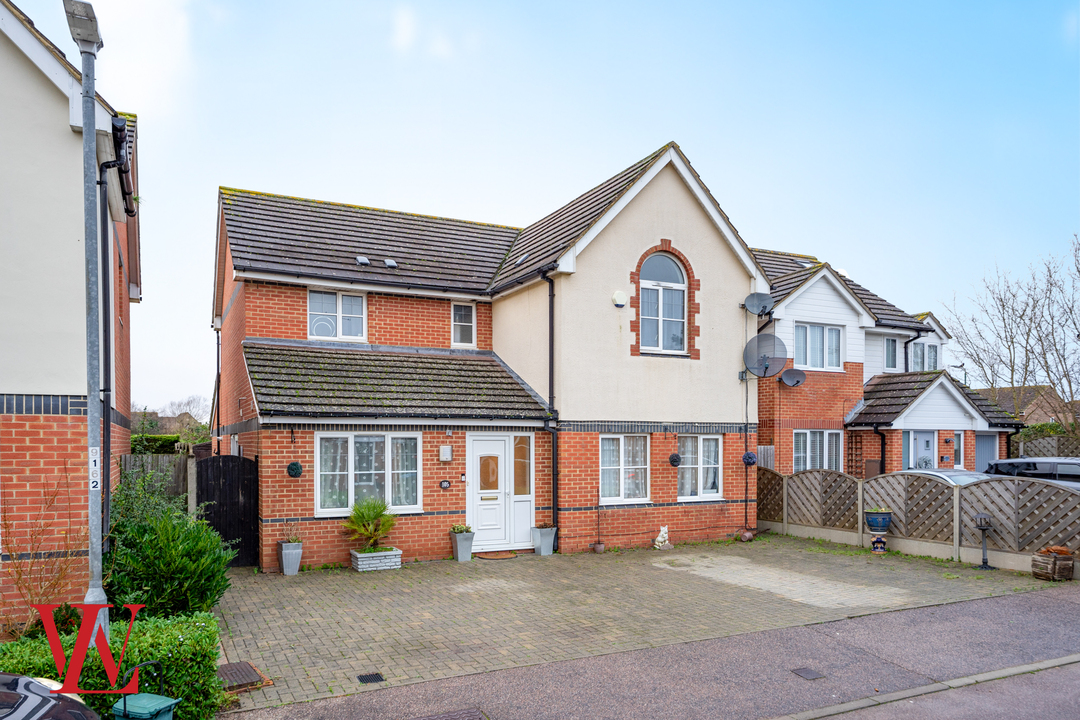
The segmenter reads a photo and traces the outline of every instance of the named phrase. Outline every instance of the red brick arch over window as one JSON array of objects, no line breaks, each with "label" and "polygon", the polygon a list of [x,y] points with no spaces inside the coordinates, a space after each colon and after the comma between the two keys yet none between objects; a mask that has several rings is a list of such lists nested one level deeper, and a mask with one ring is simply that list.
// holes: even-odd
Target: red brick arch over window
[{"label": "red brick arch over window", "polygon": [[670,254],[678,260],[687,276],[687,305],[686,332],[687,348],[690,359],[700,359],[700,351],[696,346],[696,338],[701,334],[695,320],[700,308],[695,296],[700,289],[700,282],[696,277],[689,261],[680,251],[672,247],[671,240],[661,239],[660,244],[649,249],[642,254],[635,269],[629,276],[634,288],[630,303],[635,312],[629,328],[634,335],[634,342],[631,346],[631,356],[638,356],[642,354],[639,342],[640,328],[639,322],[640,312],[640,273],[643,263],[652,255],[659,252]]}]

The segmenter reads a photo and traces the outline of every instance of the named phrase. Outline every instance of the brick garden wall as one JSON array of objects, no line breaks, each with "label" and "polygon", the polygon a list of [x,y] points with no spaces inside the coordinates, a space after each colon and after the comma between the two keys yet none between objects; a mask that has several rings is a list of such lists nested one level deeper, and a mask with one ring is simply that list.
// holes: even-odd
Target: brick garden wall
[{"label": "brick garden wall", "polygon": [[[670,465],[669,455],[677,451],[677,434],[651,433],[649,441],[650,465],[650,504],[638,506],[601,507],[598,518],[600,434],[563,432],[559,436],[560,477],[559,486],[560,501],[559,534],[560,552],[578,552],[588,550],[599,538],[609,547],[637,547],[650,545],[662,525],[667,525],[672,543],[713,540],[730,536],[743,526],[745,509],[750,527],[756,526],[756,472],[745,473],[741,457],[745,450],[742,434],[728,434],[723,436],[723,498],[732,503],[700,503],[688,502],[677,505],[663,505],[677,502],[677,469]],[[751,448],[757,447],[756,435],[750,434],[747,440]],[[741,501],[747,497],[751,499],[748,507]]]}]

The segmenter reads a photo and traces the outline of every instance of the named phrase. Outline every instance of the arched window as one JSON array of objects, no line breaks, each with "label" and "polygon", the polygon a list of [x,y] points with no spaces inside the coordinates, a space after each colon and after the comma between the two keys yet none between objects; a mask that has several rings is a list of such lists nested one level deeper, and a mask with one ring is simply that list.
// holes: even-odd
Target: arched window
[{"label": "arched window", "polygon": [[686,294],[687,286],[684,272],[677,261],[669,255],[661,253],[652,254],[643,264],[640,273],[640,331],[639,344],[642,350],[649,350],[657,352],[684,353],[686,349]]}]

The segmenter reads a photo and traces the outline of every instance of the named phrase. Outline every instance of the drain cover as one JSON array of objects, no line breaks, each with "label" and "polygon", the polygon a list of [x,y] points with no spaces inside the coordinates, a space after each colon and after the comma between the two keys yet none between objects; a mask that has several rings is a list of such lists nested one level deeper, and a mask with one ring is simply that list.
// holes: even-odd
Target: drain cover
[{"label": "drain cover", "polygon": [[363,684],[382,682],[385,680],[384,676],[380,673],[369,673],[367,674],[362,674],[357,676],[358,681]]},{"label": "drain cover", "polygon": [[807,680],[823,679],[825,676],[810,668],[798,668],[791,671],[795,674]]},{"label": "drain cover", "polygon": [[223,684],[225,691],[235,691],[259,685],[263,682],[262,678],[248,662],[237,662],[218,666],[217,673]]},{"label": "drain cover", "polygon": [[416,720],[485,720],[484,715],[477,709],[471,709],[467,710],[461,710],[443,714],[413,719]]}]

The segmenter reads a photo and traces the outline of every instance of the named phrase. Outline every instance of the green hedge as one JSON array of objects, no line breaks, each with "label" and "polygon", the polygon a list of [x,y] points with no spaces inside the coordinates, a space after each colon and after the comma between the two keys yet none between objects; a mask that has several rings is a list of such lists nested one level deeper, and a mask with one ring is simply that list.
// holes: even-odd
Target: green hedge
[{"label": "green hedge", "polygon": [[[140,612],[134,625],[121,668],[121,675],[139,663],[151,660],[161,660],[165,677],[164,695],[184,699],[173,712],[176,720],[212,720],[225,697],[216,673],[218,652],[218,626],[211,613],[198,613],[184,617],[143,619]],[[25,638],[19,641],[0,645],[0,668],[9,673],[60,680],[47,640]],[[95,648],[88,652],[79,687],[90,690],[110,688],[103,665]],[[103,718],[112,718],[111,707],[122,695],[86,693],[80,697]],[[114,659],[118,659],[128,627],[127,622],[114,622],[111,627],[111,643]],[[156,693],[158,685],[154,668],[140,670],[139,691]],[[69,659],[77,634],[60,635],[66,654]]]},{"label": "green hedge", "polygon": [[175,454],[175,446],[180,440],[180,435],[165,435],[133,434],[131,437],[131,454],[136,455]]}]

